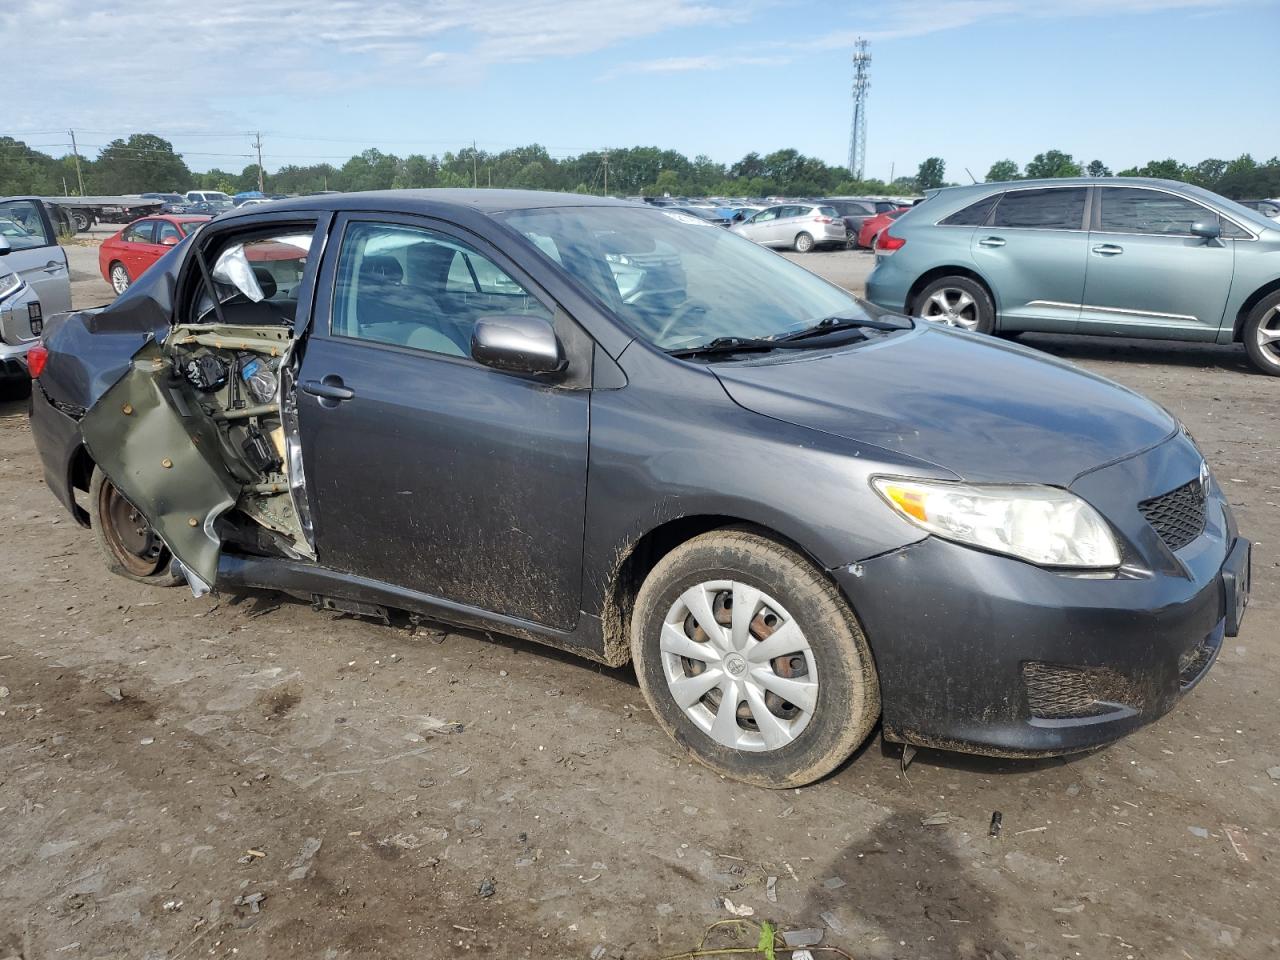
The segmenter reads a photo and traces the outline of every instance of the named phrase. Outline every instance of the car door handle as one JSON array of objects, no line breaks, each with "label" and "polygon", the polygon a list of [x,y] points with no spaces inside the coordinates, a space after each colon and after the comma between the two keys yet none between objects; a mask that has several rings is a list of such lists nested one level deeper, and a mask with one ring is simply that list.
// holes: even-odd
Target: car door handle
[{"label": "car door handle", "polygon": [[1113,256],[1123,254],[1123,247],[1115,244],[1106,243],[1092,247],[1092,252],[1099,255],[1106,256]]},{"label": "car door handle", "polygon": [[985,247],[1003,247],[1007,242],[1001,237],[986,237],[978,241],[978,244]]},{"label": "car door handle", "polygon": [[343,385],[339,377],[329,376],[321,380],[309,380],[304,382],[302,387],[305,392],[324,400],[335,401],[341,401],[353,399],[356,393],[351,389]]},{"label": "car door handle", "polygon": [[46,262],[46,265],[42,268],[44,272],[51,274],[56,274],[63,268],[63,264],[54,260]]}]

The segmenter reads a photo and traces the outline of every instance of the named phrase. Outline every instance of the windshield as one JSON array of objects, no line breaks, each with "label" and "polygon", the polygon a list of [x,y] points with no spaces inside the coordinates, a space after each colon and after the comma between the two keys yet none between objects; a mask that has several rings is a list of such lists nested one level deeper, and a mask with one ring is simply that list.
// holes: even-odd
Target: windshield
[{"label": "windshield", "polygon": [[548,208],[509,212],[503,218],[593,293],[637,335],[663,349],[678,349],[724,337],[767,338],[797,331],[830,316],[861,318],[868,315],[855,297],[755,243],[688,214],[659,209],[601,206]]}]

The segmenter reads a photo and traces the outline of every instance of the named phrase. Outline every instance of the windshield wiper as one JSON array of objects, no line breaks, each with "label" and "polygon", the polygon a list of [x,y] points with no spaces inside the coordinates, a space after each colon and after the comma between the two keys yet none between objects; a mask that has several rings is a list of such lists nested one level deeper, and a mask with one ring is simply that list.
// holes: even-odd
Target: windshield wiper
[{"label": "windshield wiper", "polygon": [[777,338],[777,343],[784,343],[822,336],[849,329],[872,329],[880,331],[899,331],[911,328],[910,321],[902,322],[853,317],[829,316],[811,326]]},{"label": "windshield wiper", "polygon": [[784,344],[775,340],[744,337],[727,336],[716,338],[706,343],[690,347],[668,350],[669,355],[680,358],[704,355],[712,355],[745,352],[765,352],[786,348]]}]

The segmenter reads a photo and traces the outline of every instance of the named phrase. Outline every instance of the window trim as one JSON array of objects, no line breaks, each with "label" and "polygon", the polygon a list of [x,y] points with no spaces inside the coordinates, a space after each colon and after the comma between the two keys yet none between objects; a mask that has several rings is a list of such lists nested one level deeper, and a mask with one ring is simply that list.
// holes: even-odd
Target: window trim
[{"label": "window trim", "polygon": [[[1002,191],[987,217],[987,223],[978,226],[998,230],[1021,230],[1041,232],[1067,232],[1088,233],[1090,220],[1090,201],[1091,195],[1090,184],[1065,183],[1043,186],[1014,188]],[[1063,226],[1047,227],[1007,226],[995,225],[994,219],[1006,197],[1013,193],[1026,193],[1069,189],[1084,190],[1085,196],[1080,225],[1076,227]]]},{"label": "window trim", "polygon": [[[1127,189],[1144,190],[1166,194],[1193,204],[1212,213],[1222,220],[1226,220],[1249,235],[1246,237],[1225,237],[1219,239],[1239,242],[1258,241],[1258,235],[1252,230],[1224,212],[1218,210],[1195,198],[1171,189],[1153,185],[1126,183],[1105,184],[1094,184],[1095,190],[1116,189]],[[1160,237],[1180,239],[1204,239],[1195,234],[1187,233],[1146,233],[1103,229],[1101,225],[1101,194],[1097,193],[1098,200],[1094,205],[1094,214],[1090,221],[1090,232],[1111,236],[1152,237]]]}]

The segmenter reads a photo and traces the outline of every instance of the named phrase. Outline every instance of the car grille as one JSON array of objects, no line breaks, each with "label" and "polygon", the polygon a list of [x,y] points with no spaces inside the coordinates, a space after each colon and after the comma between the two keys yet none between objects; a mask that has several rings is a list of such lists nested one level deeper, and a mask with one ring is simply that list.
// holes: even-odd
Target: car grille
[{"label": "car grille", "polygon": [[1206,500],[1204,487],[1198,479],[1160,496],[1139,503],[1139,510],[1170,550],[1177,551],[1195,540],[1205,530]]},{"label": "car grille", "polygon": [[1043,719],[1067,719],[1097,716],[1113,712],[1125,704],[1131,695],[1123,678],[1111,671],[1029,661],[1023,664],[1022,673],[1032,716]]}]

